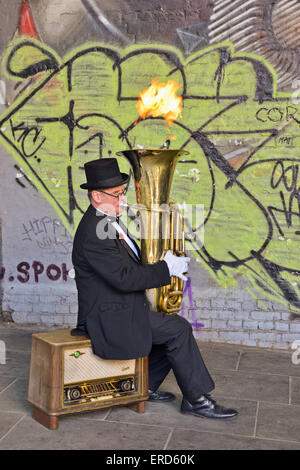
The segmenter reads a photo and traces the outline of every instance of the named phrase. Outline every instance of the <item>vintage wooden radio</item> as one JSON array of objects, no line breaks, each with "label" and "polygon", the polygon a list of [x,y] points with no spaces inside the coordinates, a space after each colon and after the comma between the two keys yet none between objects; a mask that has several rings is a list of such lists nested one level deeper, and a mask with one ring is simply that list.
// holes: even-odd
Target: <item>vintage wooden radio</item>
[{"label": "vintage wooden radio", "polygon": [[138,412],[143,412],[145,408],[145,401],[148,397],[148,367],[147,358],[143,358],[128,360],[107,360],[93,354],[90,341],[87,336],[71,336],[69,329],[43,333],[32,334],[32,343],[28,399],[33,406],[33,417],[42,424],[51,429],[56,429],[58,425],[58,416],[64,414],[84,411],[119,405],[126,405]]}]

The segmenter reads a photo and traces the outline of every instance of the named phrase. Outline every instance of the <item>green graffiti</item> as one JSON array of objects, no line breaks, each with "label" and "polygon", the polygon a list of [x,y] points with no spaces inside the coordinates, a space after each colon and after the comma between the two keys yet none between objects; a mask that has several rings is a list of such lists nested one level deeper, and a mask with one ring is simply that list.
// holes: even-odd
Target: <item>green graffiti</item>
[{"label": "green graffiti", "polygon": [[[3,72],[10,80],[30,79],[34,82],[15,101],[0,118],[0,140],[55,210],[68,230],[73,233],[88,204],[86,193],[78,187],[85,179],[83,166],[86,161],[113,155],[118,151],[139,146],[158,148],[169,138],[172,148],[182,148],[189,151],[189,155],[178,163],[172,186],[172,199],[185,204],[205,204],[204,245],[196,237],[188,246],[222,288],[235,285],[240,277],[249,282],[247,289],[260,299],[269,297],[300,312],[299,282],[300,270],[297,254],[300,247],[300,195],[298,191],[300,108],[290,95],[276,92],[276,74],[265,60],[252,54],[238,54],[228,42],[204,49],[185,59],[175,47],[158,45],[132,46],[123,50],[99,44],[87,44],[74,50],[62,60],[50,47],[35,41],[22,38],[10,45],[3,59]],[[170,128],[163,118],[138,119],[136,103],[140,92],[149,86],[153,78],[166,83],[170,78],[181,84],[180,92],[183,98],[183,115]],[[120,159],[121,171],[130,171],[127,161]],[[134,201],[133,184],[129,192],[129,200]],[[197,235],[203,229],[203,225],[194,228]]]}]

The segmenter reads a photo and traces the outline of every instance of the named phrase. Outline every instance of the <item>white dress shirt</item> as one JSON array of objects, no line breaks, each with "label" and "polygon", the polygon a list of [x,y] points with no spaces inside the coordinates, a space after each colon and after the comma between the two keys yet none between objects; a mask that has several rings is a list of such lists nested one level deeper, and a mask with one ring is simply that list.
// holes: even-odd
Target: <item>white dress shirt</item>
[{"label": "white dress shirt", "polygon": [[[128,236],[126,233],[118,223],[119,222],[116,221],[112,222],[112,224],[113,226],[126,242],[137,257],[139,259],[140,257],[135,246],[132,241]],[[110,215],[101,210],[97,208],[96,209],[96,210],[105,215],[109,217]]]}]

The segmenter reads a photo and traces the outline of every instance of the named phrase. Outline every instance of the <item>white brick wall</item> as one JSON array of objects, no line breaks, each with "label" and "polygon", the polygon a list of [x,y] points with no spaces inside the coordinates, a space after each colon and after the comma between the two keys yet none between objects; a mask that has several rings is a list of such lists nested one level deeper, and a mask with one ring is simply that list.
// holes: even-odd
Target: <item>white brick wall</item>
[{"label": "white brick wall", "polygon": [[[220,290],[209,293],[217,297],[205,298],[195,298],[191,307],[185,299],[185,317],[191,322],[198,322],[205,324],[203,328],[194,328],[195,337],[208,342],[222,342],[267,348],[290,349],[293,341],[300,338],[300,317],[293,320],[289,319],[291,312],[285,310],[279,305],[275,305],[267,302],[267,310],[262,310],[261,305],[254,299],[245,299],[245,293],[243,293],[243,299],[239,300],[235,297],[231,300],[229,294],[224,298],[219,298]],[[39,285],[39,290],[34,286],[27,285],[5,291],[3,298],[3,310],[11,312],[12,320],[17,323],[31,323],[72,327],[76,325],[77,315],[77,293],[75,283],[71,282],[52,287]]]},{"label": "white brick wall", "polygon": [[[256,346],[264,348],[285,349],[290,349],[294,340],[300,339],[300,315],[291,320],[291,315],[292,311],[279,304],[272,303],[269,299],[255,299],[249,296],[245,290],[240,291],[239,298],[234,290],[223,290],[223,298],[220,297],[220,289],[216,289],[209,292],[210,296],[216,295],[215,297],[205,298],[197,298],[197,291],[193,293],[195,298],[185,314],[185,317],[190,321],[204,323],[204,328],[197,328],[194,332],[195,337],[208,342],[223,342],[235,344],[243,344],[249,346]],[[266,311],[262,309],[262,303],[266,307]]]},{"label": "white brick wall", "polygon": [[[267,310],[263,310],[260,300],[252,298],[245,289],[222,289],[218,287],[210,287],[204,292],[201,283],[194,282],[192,306],[187,294],[184,299],[184,316],[191,322],[204,323],[204,327],[194,327],[194,336],[206,342],[222,342],[267,348],[290,349],[293,341],[300,338],[300,315],[292,320],[289,309],[265,299],[261,299]],[[3,311],[10,312],[13,321],[17,323],[28,323],[74,327],[77,319],[77,294],[75,282],[71,279],[66,282],[56,283],[51,285],[40,283],[36,285],[25,284],[4,289],[2,304]]]},{"label": "white brick wall", "polygon": [[13,321],[17,323],[32,323],[49,325],[64,325],[72,327],[75,326],[77,318],[77,292],[74,283],[72,282],[51,287],[44,285],[35,286],[27,285],[21,286],[12,290],[5,290],[2,302],[2,310],[6,312],[10,312]]}]

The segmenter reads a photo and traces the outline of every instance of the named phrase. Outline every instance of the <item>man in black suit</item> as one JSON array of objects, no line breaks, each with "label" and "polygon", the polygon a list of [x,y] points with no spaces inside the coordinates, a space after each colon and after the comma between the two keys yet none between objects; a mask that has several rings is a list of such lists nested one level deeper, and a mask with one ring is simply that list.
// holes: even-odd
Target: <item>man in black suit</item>
[{"label": "man in black suit", "polygon": [[149,401],[169,401],[175,398],[171,393],[158,391],[159,387],[172,367],[183,397],[180,411],[198,416],[223,419],[235,416],[237,411],[219,406],[208,394],[214,387],[214,383],[207,370],[198,348],[189,322],[179,315],[168,315],[150,310],[144,290],[170,284],[172,274],[185,279],[184,274],[187,270],[189,258],[174,256],[171,252],[167,253],[163,260],[153,264],[141,265],[139,247],[128,235],[118,218],[122,209],[120,204],[125,193],[124,189],[129,177],[120,172],[116,158],[106,158],[85,163],[86,182],[80,187],[87,189],[91,204],[82,218],[75,235],[72,257],[78,294],[79,309],[77,327],[72,330],[72,334],[86,334],[90,337],[94,353],[105,359],[129,359],[148,356],[149,362]]}]

